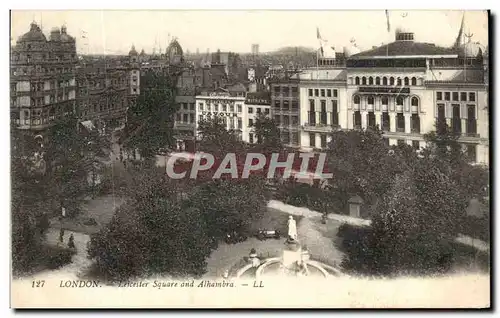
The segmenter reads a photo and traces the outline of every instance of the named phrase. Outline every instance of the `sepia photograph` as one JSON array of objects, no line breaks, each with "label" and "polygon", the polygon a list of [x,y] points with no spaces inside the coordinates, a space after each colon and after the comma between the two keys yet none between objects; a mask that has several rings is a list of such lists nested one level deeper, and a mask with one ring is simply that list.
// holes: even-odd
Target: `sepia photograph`
[{"label": "sepia photograph", "polygon": [[489,110],[491,12],[485,10],[162,10],[10,10],[10,306],[17,309],[38,308],[335,308],[339,309],[438,308],[490,309],[491,252]]}]

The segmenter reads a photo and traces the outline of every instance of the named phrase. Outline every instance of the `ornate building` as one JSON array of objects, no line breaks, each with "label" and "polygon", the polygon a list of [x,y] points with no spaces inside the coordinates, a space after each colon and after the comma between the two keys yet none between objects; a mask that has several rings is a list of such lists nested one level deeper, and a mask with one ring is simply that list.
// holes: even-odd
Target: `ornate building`
[{"label": "ornate building", "polygon": [[77,105],[78,115],[81,121],[92,121],[93,125],[99,129],[106,127],[115,127],[125,124],[128,107],[133,104],[140,93],[140,72],[138,59],[138,55],[133,46],[127,59],[123,61],[119,59],[104,58],[100,60],[87,63],[84,62],[79,64],[76,69],[78,89],[77,100]]},{"label": "ornate building", "polygon": [[[395,39],[391,43],[349,56],[342,60],[342,56],[336,53],[335,58],[327,57],[320,58],[317,68],[306,70],[293,78],[299,82],[300,98],[300,119],[301,131],[300,146],[306,150],[326,147],[331,132],[336,129],[365,129],[377,126],[383,131],[388,143],[392,145],[406,143],[419,149],[425,146],[424,134],[433,131],[438,120],[443,120],[457,133],[461,135],[459,139],[472,162],[488,164],[489,155],[487,63],[478,44],[469,42],[461,46],[442,47],[429,43],[416,42],[413,32],[400,28],[395,31]],[[282,88],[273,85],[272,95],[280,97],[273,100],[272,112],[275,117],[283,115],[281,95],[283,96]]]},{"label": "ornate building", "polygon": [[41,131],[49,127],[55,119],[66,115],[75,112],[76,90],[75,70],[78,61],[76,51],[75,38],[69,35],[65,26],[52,29],[48,40],[39,26],[34,21],[30,26],[30,30],[19,38],[11,50],[10,87],[11,120],[17,124],[20,129],[36,131]]}]

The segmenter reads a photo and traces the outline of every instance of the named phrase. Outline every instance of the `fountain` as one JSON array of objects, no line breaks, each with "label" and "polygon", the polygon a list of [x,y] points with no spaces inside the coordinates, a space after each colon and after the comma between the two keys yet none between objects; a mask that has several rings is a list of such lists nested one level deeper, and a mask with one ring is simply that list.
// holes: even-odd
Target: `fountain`
[{"label": "fountain", "polygon": [[289,277],[321,277],[326,278],[333,274],[337,276],[341,274],[338,269],[318,261],[311,259],[307,246],[303,246],[298,239],[296,222],[291,215],[288,221],[288,236],[286,240],[282,255],[277,257],[272,257],[264,259],[259,259],[254,248],[250,253],[247,264],[239,269],[236,274],[236,278],[247,276],[250,271],[255,271],[255,279],[259,279],[263,276],[275,275]]}]

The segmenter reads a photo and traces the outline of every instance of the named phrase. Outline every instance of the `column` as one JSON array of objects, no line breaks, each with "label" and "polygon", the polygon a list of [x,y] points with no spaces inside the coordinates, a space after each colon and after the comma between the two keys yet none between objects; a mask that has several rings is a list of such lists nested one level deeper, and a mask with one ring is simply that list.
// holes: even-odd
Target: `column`
[{"label": "column", "polygon": [[376,126],[380,127],[378,128],[381,129],[382,127],[382,113],[380,112],[376,112],[375,114]]},{"label": "column", "polygon": [[409,114],[404,114],[405,124],[405,133],[411,133],[411,115]]},{"label": "column", "polygon": [[467,130],[467,119],[461,119],[461,130],[463,135],[466,135],[468,131]]},{"label": "column", "polygon": [[390,124],[390,132],[396,132],[396,113],[394,112],[389,112]]},{"label": "column", "polygon": [[367,127],[367,113],[366,111],[362,111],[361,114],[361,127],[362,129],[366,129]]}]

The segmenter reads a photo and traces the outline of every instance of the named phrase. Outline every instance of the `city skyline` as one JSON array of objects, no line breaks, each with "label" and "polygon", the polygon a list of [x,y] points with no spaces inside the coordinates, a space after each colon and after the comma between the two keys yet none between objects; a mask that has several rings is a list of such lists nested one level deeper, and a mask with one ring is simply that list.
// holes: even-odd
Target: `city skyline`
[{"label": "city skyline", "polygon": [[[217,49],[242,53],[250,52],[252,43],[259,44],[261,53],[271,51],[287,46],[303,46],[313,48],[319,47],[317,32],[340,52],[349,45],[352,38],[362,51],[394,40],[394,30],[398,27],[403,27],[415,33],[416,41],[434,43],[441,46],[451,46],[457,36],[462,17],[463,11],[389,11],[391,30],[387,33],[387,22],[384,10],[368,11],[288,11],[258,10],[236,11],[190,11],[184,10],[152,11],[30,11],[12,10],[11,15],[11,44],[15,44],[18,38],[29,30],[29,24],[34,21],[41,25],[44,33],[48,36],[52,28],[67,25],[68,33],[76,38],[77,51],[81,53],[98,54],[127,54],[133,44],[138,51],[144,49],[146,53],[159,52],[160,48],[164,51],[170,39],[176,37],[185,51],[204,53],[208,50],[214,53]],[[465,33],[473,35],[472,40],[486,46],[488,42],[488,20],[486,11],[465,11]],[[277,21],[299,21],[296,23],[277,23]],[[433,21],[432,26],[421,21]]]}]

